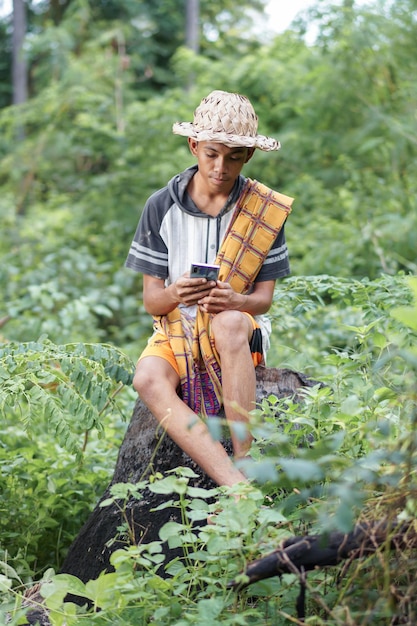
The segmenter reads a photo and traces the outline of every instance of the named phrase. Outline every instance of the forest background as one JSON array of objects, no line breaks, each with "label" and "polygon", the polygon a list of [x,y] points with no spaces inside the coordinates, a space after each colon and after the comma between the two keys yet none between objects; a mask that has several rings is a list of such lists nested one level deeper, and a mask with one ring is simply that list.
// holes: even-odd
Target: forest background
[{"label": "forest background", "polygon": [[[415,518],[416,327],[417,209],[417,5],[416,0],[377,1],[359,7],[351,0],[338,4],[321,0],[278,36],[263,20],[264,1],[201,0],[197,40],[187,31],[185,5],[174,0],[72,0],[46,1],[26,4],[24,55],[27,94],[18,102],[12,78],[13,24],[7,15],[0,20],[0,217],[0,333],[1,424],[0,459],[0,578],[4,612],[17,605],[13,623],[18,623],[22,589],[44,576],[54,579],[69,545],[108,482],[135,400],[129,384],[135,361],[152,329],[141,300],[141,277],[122,267],[145,199],[192,160],[184,140],[171,134],[172,122],[188,120],[202,97],[214,88],[243,93],[251,99],[260,118],[259,132],[279,138],[283,148],[275,155],[256,153],[244,173],[296,199],[286,232],[293,274],[278,285],[271,313],[274,329],[268,365],[299,370],[327,384],[306,396],[303,411],[290,402],[280,405],[281,423],[270,407],[262,406],[262,430],[253,451],[255,475],[264,493],[273,494],[281,532],[349,530],[365,508],[387,515],[386,504],[402,519]],[[127,593],[120,574],[117,600],[93,620],[121,624],[157,622],[171,624],[205,623],[201,615],[210,608],[220,623],[270,623],[286,623],[295,592],[290,578],[285,595],[276,583],[237,605],[225,589],[189,591],[186,602],[173,608],[174,587],[145,606]],[[415,563],[405,555],[394,573],[389,559],[365,565],[367,597],[349,595],[353,577],[338,589],[318,574],[311,584],[311,615],[335,624],[390,623],[398,615],[415,620]],[[268,524],[255,536],[249,513],[246,526],[239,529],[239,556],[230,552],[236,544],[226,544],[228,566],[220,572],[205,562],[206,579],[227,581],[230,571],[274,544]],[[71,609],[59,603],[54,619],[71,621]],[[297,435],[287,428],[289,422],[298,424]],[[156,563],[148,556],[144,574]]]}]

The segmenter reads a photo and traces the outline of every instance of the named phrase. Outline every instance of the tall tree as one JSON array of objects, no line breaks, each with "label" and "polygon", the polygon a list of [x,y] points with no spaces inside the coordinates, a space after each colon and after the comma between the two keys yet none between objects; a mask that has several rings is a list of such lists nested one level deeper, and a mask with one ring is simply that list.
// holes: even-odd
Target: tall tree
[{"label": "tall tree", "polygon": [[186,45],[197,54],[199,51],[199,0],[187,0],[186,9]]},{"label": "tall tree", "polygon": [[26,14],[26,9],[24,0],[13,0],[13,26],[12,49],[12,72],[13,94],[13,104],[20,104],[26,102],[28,95],[27,66],[25,58],[23,46],[26,34],[27,25]]}]

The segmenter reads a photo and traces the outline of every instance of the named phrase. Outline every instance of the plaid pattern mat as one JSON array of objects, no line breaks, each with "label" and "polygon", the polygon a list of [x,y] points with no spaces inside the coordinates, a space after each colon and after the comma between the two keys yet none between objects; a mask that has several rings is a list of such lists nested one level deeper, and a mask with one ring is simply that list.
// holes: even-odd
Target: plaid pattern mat
[{"label": "plaid pattern mat", "polygon": [[[249,291],[266,257],[291,210],[293,199],[273,190],[258,182],[248,179],[236,204],[235,212],[215,262],[220,265],[219,279],[224,282],[229,282],[235,291],[243,294]],[[222,404],[222,394],[221,373],[219,360],[210,331],[212,315],[198,311],[195,321],[187,317],[177,308],[165,316],[154,318],[162,331],[168,337],[177,361],[180,373],[182,398],[194,412],[207,416],[218,414]]]},{"label": "plaid pattern mat", "polygon": [[219,279],[232,285],[235,291],[243,294],[249,291],[278,233],[284,224],[291,210],[293,199],[278,192],[272,190],[259,182],[248,179],[237,202],[235,213],[218,254],[216,262],[220,267]]}]

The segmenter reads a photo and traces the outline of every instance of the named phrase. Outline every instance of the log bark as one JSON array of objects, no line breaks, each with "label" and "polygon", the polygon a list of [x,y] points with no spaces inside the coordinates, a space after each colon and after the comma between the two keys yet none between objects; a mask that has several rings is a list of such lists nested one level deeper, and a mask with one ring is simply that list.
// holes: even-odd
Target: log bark
[{"label": "log bark", "polygon": [[[164,473],[179,466],[190,467],[199,477],[189,482],[191,485],[211,489],[215,484],[159,427],[155,419],[139,398],[120,449],[113,477],[108,487],[71,546],[60,571],[76,576],[85,582],[97,578],[101,571],[111,571],[110,557],[113,552],[126,544],[125,540],[118,536],[118,528],[123,521],[119,508],[115,504],[105,507],[100,506],[101,502],[109,497],[111,486],[116,483],[125,482],[136,483],[157,472]],[[155,512],[151,511],[165,500],[165,496],[145,490],[141,500],[133,499],[127,503],[130,531],[136,542],[143,541],[147,543],[159,539],[159,530],[168,521],[180,521],[180,513],[177,509],[171,508]],[[285,369],[258,367],[257,372],[257,401],[273,394],[278,397],[296,396],[301,387],[312,387],[317,382],[309,380],[304,374]],[[176,552],[166,549],[166,556],[175,557]],[[226,449],[231,452],[230,442],[224,442]]]}]

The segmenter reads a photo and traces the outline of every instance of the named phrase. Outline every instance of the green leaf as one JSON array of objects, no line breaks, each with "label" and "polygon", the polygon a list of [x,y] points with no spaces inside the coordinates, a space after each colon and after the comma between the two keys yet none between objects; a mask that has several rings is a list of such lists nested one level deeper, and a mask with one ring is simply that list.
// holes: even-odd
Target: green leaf
[{"label": "green leaf", "polygon": [[172,475],[156,481],[149,485],[149,489],[153,492],[159,494],[163,494],[168,495],[174,493],[180,494],[182,495],[186,493],[188,486],[188,482],[187,478],[183,478]]},{"label": "green leaf", "polygon": [[216,441],[220,441],[222,437],[223,425],[223,420],[214,417],[210,417],[206,422],[207,427],[212,439]]},{"label": "green leaf", "polygon": [[413,301],[414,301],[412,306],[404,306],[396,307],[391,311],[391,315],[413,330],[417,331],[417,277],[410,277],[407,282],[413,294]]},{"label": "green leaf", "polygon": [[85,584],[78,577],[68,574],[57,574],[49,580],[42,584],[40,591],[42,596],[46,601],[46,606],[51,609],[59,609],[62,605],[64,599],[67,594],[72,594],[78,596],[87,598],[88,597]]},{"label": "green leaf", "polygon": [[298,481],[303,484],[312,481],[317,481],[323,478],[323,471],[319,464],[311,461],[300,459],[280,459],[279,461],[283,470],[291,481]]},{"label": "green leaf", "polygon": [[94,604],[94,606],[104,610],[104,609],[114,607],[114,591],[117,587],[118,580],[117,573],[112,572],[110,573],[101,573],[97,579],[88,581],[85,586],[86,595]]},{"label": "green leaf", "polygon": [[11,589],[12,585],[12,580],[11,580],[6,576],[2,574],[0,574],[0,590],[5,593]]},{"label": "green leaf", "polygon": [[218,489],[216,488],[210,489],[206,489],[195,487],[188,487],[187,493],[190,497],[195,498],[209,499],[214,497],[219,494],[218,493]]},{"label": "green leaf", "polygon": [[204,622],[198,622],[202,625],[203,623],[208,625],[214,623],[221,613],[225,605],[223,598],[217,597],[218,598],[203,599],[198,602],[198,613],[200,618]]},{"label": "green leaf", "polygon": [[163,525],[159,532],[159,536],[162,541],[166,541],[174,537],[178,537],[185,529],[184,525],[171,521]]},{"label": "green leaf", "polygon": [[7,579],[15,579],[19,581],[21,580],[20,577],[15,569],[8,563],[6,561],[0,560],[0,569],[3,573],[5,581]]}]

